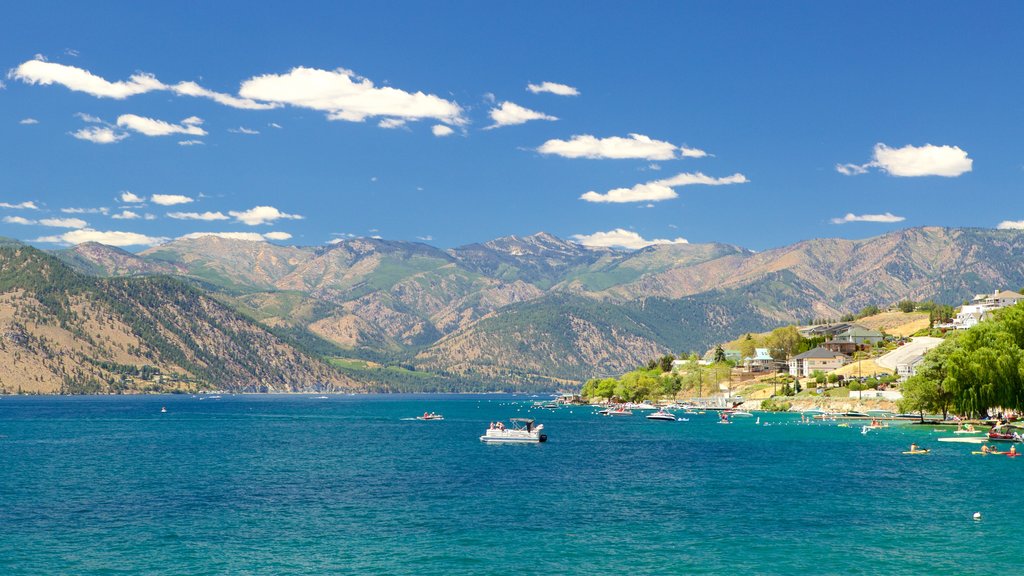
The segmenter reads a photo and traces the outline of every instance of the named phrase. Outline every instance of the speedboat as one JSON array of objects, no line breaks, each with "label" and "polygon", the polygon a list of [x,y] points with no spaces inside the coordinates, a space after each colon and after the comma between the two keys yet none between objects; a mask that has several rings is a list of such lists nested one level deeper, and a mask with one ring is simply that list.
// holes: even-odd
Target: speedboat
[{"label": "speedboat", "polygon": [[630,410],[620,406],[615,408],[609,409],[603,412],[605,416],[630,416],[634,413]]},{"label": "speedboat", "polygon": [[671,421],[675,421],[676,419],[675,415],[663,409],[661,409],[646,416],[647,419],[654,420]]},{"label": "speedboat", "polygon": [[736,410],[729,412],[732,417],[752,417],[753,415],[752,413],[745,411],[739,410]]},{"label": "speedboat", "polygon": [[535,425],[533,419],[525,418],[510,418],[510,427],[506,427],[500,422],[488,429],[484,435],[480,437],[481,441],[487,443],[541,443],[547,441],[547,435],[540,432],[544,429],[543,423]]},{"label": "speedboat", "polygon": [[654,410],[658,408],[649,402],[646,401],[641,403],[633,405],[632,408],[639,410]]},{"label": "speedboat", "polygon": [[437,414],[433,412],[428,413],[426,412],[421,416],[416,417],[417,420],[425,421],[432,420],[444,420],[443,415]]}]

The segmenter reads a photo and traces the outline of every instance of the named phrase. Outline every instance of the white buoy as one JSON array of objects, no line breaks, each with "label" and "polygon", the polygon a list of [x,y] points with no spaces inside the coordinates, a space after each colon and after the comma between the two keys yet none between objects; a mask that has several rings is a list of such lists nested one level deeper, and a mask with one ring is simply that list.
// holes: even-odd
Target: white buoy
[{"label": "white buoy", "polygon": [[980,521],[982,517],[980,512],[975,512],[973,515],[973,520],[978,521]]}]

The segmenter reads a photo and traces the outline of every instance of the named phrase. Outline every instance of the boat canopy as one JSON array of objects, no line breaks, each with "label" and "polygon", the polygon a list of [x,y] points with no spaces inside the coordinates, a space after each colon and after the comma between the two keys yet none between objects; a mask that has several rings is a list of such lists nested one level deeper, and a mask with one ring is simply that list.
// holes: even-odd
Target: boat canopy
[{"label": "boat canopy", "polygon": [[510,418],[511,423],[512,422],[519,422],[531,424],[535,421],[534,420],[530,418],[522,418],[516,417],[514,418]]}]

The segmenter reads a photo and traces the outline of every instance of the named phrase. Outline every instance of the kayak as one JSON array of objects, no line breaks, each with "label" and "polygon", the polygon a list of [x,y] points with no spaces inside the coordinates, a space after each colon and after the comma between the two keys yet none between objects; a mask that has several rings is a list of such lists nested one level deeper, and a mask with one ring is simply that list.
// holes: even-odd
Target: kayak
[{"label": "kayak", "polygon": [[908,455],[923,454],[927,454],[931,451],[928,449],[920,449],[922,450],[904,451],[903,454]]}]

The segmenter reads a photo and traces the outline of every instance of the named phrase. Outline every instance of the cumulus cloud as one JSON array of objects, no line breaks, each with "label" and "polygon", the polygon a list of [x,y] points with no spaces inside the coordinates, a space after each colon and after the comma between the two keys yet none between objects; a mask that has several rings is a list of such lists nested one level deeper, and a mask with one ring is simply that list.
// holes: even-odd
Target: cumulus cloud
[{"label": "cumulus cloud", "polygon": [[534,94],[541,93],[549,93],[561,96],[576,96],[581,93],[574,87],[563,84],[546,81],[539,84],[528,83],[527,90]]},{"label": "cumulus cloud", "polygon": [[848,176],[863,174],[870,168],[877,168],[893,176],[904,177],[936,176],[957,177],[972,170],[973,160],[968,157],[968,153],[957,146],[926,144],[922,146],[907,145],[900,148],[892,148],[883,143],[879,143],[874,146],[872,160],[864,164],[836,164],[836,171]]},{"label": "cumulus cloud", "polygon": [[551,154],[568,158],[670,160],[683,156],[692,158],[706,156],[706,152],[697,149],[680,147],[668,142],[656,140],[644,135],[632,133],[625,138],[621,137],[598,138],[591,135],[576,135],[568,140],[553,139],[547,141],[536,150],[543,154]]},{"label": "cumulus cloud", "polygon": [[504,101],[497,107],[490,110],[489,114],[494,123],[489,128],[523,124],[529,121],[540,120],[555,121],[556,117],[532,110],[526,108],[508,101]]},{"label": "cumulus cloud", "polygon": [[194,201],[192,198],[183,195],[167,194],[154,194],[149,198],[153,203],[164,206],[169,206],[190,203]]},{"label": "cumulus cloud", "polygon": [[8,77],[30,84],[46,85],[60,84],[74,91],[84,92],[99,97],[119,99],[156,90],[161,90],[167,88],[151,74],[139,73],[133,75],[126,81],[111,82],[88,71],[77,67],[48,62],[41,59],[35,59],[23,63],[9,73]]},{"label": "cumulus cloud", "polygon": [[78,245],[87,242],[95,242],[117,247],[134,246],[153,246],[168,241],[163,237],[153,237],[138,233],[119,231],[100,231],[86,228],[71,231],[58,235],[41,237],[34,240],[35,242]]},{"label": "cumulus cloud", "polygon": [[81,229],[87,227],[88,223],[83,220],[76,218],[45,218],[39,220],[39,224],[47,227],[68,228]]},{"label": "cumulus cloud", "polygon": [[193,212],[176,212],[168,213],[167,216],[173,219],[186,220],[215,221],[226,220],[230,218],[219,211],[215,212],[208,211],[203,213]]},{"label": "cumulus cloud", "polygon": [[201,127],[202,119],[194,116],[185,119],[179,124],[175,124],[161,120],[144,117],[133,114],[125,114],[118,117],[116,122],[118,127],[129,129],[148,136],[163,136],[175,134],[183,134],[197,136],[204,136],[208,133]]},{"label": "cumulus cloud", "polygon": [[906,217],[897,216],[887,212],[883,214],[870,214],[856,215],[852,213],[848,213],[842,217],[832,218],[831,221],[834,224],[841,224],[853,222],[895,223],[904,221]]},{"label": "cumulus cloud", "polygon": [[4,223],[24,225],[32,225],[36,224],[36,221],[32,220],[19,216],[6,216],[2,219]]},{"label": "cumulus cloud", "polygon": [[438,124],[433,126],[431,130],[434,136],[439,137],[443,137],[448,136],[454,133],[454,131],[451,127],[442,124]]},{"label": "cumulus cloud", "polygon": [[128,133],[117,131],[109,127],[101,126],[94,126],[92,127],[83,128],[71,133],[72,136],[78,139],[100,144],[107,144],[116,143],[128,137]]},{"label": "cumulus cloud", "polygon": [[263,234],[252,232],[196,232],[179,237],[179,239],[196,239],[210,236],[233,240],[238,240],[256,242],[262,242],[268,240],[287,240],[291,238],[291,234],[284,232],[271,232]]},{"label": "cumulus cloud", "polygon": [[406,126],[407,121],[403,119],[393,118],[386,118],[378,122],[378,126],[382,128],[389,129],[401,128]]},{"label": "cumulus cloud", "polygon": [[1024,220],[1014,221],[1008,221],[1003,221],[998,224],[997,228],[1001,230],[1024,230]]},{"label": "cumulus cloud", "polygon": [[122,191],[120,197],[120,201],[126,203],[138,204],[144,202],[145,199],[129,191]]},{"label": "cumulus cloud", "polygon": [[33,118],[29,117],[23,119],[19,121],[19,124],[24,125],[34,125],[39,123],[38,119]]},{"label": "cumulus cloud", "polygon": [[113,214],[111,218],[115,219],[124,220],[139,219],[143,217],[139,214],[130,210],[123,210],[122,212]]},{"label": "cumulus cloud", "polygon": [[717,178],[698,173],[681,173],[675,176],[650,182],[638,184],[630,188],[621,188],[613,189],[603,194],[593,191],[586,192],[579,198],[589,202],[608,203],[647,202],[675,199],[678,195],[674,188],[692,185],[710,185],[714,186],[746,183],[750,181],[743,174],[737,173],[730,176]]},{"label": "cumulus cloud", "polygon": [[267,74],[251,78],[243,82],[239,91],[240,96],[254,100],[283,104],[325,112],[329,120],[341,120],[359,122],[371,117],[385,117],[409,120],[434,119],[447,124],[460,125],[466,123],[462,109],[458,104],[435,95],[418,92],[413,93],[387,86],[378,87],[370,80],[345,69],[326,70],[303,67],[297,67],[284,74]]},{"label": "cumulus cloud", "polygon": [[66,208],[61,208],[61,212],[69,214],[101,214],[105,215],[109,213],[109,209],[105,207],[89,208],[70,207]]},{"label": "cumulus cloud", "polygon": [[229,211],[229,215],[233,217],[239,222],[251,226],[272,223],[277,220],[282,219],[303,219],[301,215],[288,214],[281,211],[274,207],[268,206],[257,206],[248,210],[242,211]]},{"label": "cumulus cloud", "polygon": [[182,82],[172,85],[165,84],[149,73],[138,73],[130,76],[128,80],[111,82],[82,68],[50,62],[38,58],[23,63],[9,72],[8,76],[31,85],[61,85],[73,91],[83,92],[99,98],[125,99],[129,97],[154,91],[169,91],[179,95],[207,98],[227,106],[244,109],[268,109],[278,107],[276,103],[264,103],[215,92],[202,87],[193,82]]},{"label": "cumulus cloud", "polygon": [[248,135],[257,135],[261,133],[258,130],[252,129],[242,126],[236,128],[231,128],[227,129],[228,132],[233,133]]},{"label": "cumulus cloud", "polygon": [[5,202],[0,202],[0,208],[15,209],[20,209],[39,210],[39,207],[32,201],[24,201],[16,204]]},{"label": "cumulus cloud", "polygon": [[82,112],[74,113],[74,116],[85,122],[90,123],[103,123],[102,119],[96,116],[86,113]]},{"label": "cumulus cloud", "polygon": [[604,247],[615,248],[638,249],[653,245],[674,244],[685,244],[689,242],[684,238],[666,239],[645,239],[636,232],[619,228],[604,232],[597,232],[587,235],[577,234],[572,237],[577,243],[590,247]]}]

